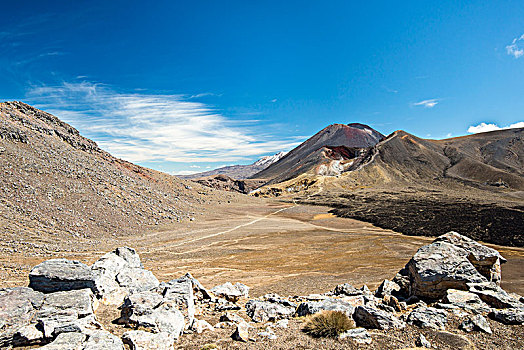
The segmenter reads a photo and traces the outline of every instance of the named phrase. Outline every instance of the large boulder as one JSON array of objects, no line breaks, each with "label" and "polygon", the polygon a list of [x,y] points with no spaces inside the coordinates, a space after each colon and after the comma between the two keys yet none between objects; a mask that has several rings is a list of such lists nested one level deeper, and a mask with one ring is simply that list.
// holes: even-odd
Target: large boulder
[{"label": "large boulder", "polygon": [[44,294],[27,287],[16,287],[14,288],[0,289],[0,347],[6,347],[14,343],[16,338],[20,342],[27,344],[31,344],[39,341],[41,334],[34,335],[34,328],[31,324],[38,310],[42,305],[44,301]]},{"label": "large boulder", "polygon": [[401,289],[401,287],[396,283],[392,281],[385,279],[379,286],[375,292],[374,296],[378,298],[382,298],[386,296],[395,296]]},{"label": "large boulder", "polygon": [[249,287],[241,283],[237,283],[233,284],[230,282],[226,282],[225,284],[219,285],[211,289],[211,292],[215,294],[216,296],[221,297],[227,300],[232,302],[236,302],[242,297],[248,297],[249,293]]},{"label": "large boulder", "polygon": [[87,340],[87,335],[82,333],[76,332],[69,332],[67,333],[63,333],[57,336],[55,340],[49,344],[47,344],[39,349],[46,350],[82,350],[84,349],[86,338]]},{"label": "large boulder", "polygon": [[139,292],[149,290],[158,286],[159,282],[152,272],[144,269],[138,254],[134,249],[127,247],[119,247],[103,256],[92,265],[91,269],[95,277],[95,292],[102,303],[112,305],[120,305],[127,294],[134,292]]},{"label": "large boulder", "polygon": [[103,330],[99,330],[97,331],[93,331],[88,334],[87,340],[85,343],[83,350],[125,350],[124,345],[121,339],[107,331]]},{"label": "large boulder", "polygon": [[130,292],[137,292],[146,291],[154,288],[158,286],[159,282],[158,280],[151,271],[140,268],[125,267],[120,271],[116,277],[116,280],[120,287],[124,288]]},{"label": "large boulder", "polygon": [[500,285],[501,277],[501,264],[507,261],[498,251],[494,249],[481,244],[469,238],[452,231],[441,236],[434,240],[434,242],[446,242],[463,249],[468,253],[467,258],[473,265],[479,273],[485,277],[489,281]]},{"label": "large boulder", "polygon": [[296,316],[305,316],[314,314],[323,311],[340,311],[344,312],[347,316],[351,318],[356,308],[350,303],[339,299],[329,298],[325,298],[327,299],[316,301],[312,301],[302,302],[298,307],[296,311]]},{"label": "large boulder", "polygon": [[179,311],[177,301],[167,300],[157,293],[150,291],[128,295],[125,300],[121,308],[121,315],[120,322],[133,327],[141,327],[149,330],[155,333],[164,332],[169,333],[172,337],[177,338],[180,336],[185,328],[185,320],[183,314]]},{"label": "large boulder", "polygon": [[[497,251],[479,244],[454,232],[451,232],[437,238],[433,243],[420,248],[408,263],[403,271],[407,271],[410,284],[409,288],[411,295],[434,300],[442,298],[448,289],[468,290],[467,283],[481,283],[488,282],[488,278],[494,280],[500,280],[500,274],[496,275],[500,268],[500,262],[505,261]],[[402,273],[397,280],[402,281]]]},{"label": "large boulder", "polygon": [[72,261],[65,259],[52,259],[43,262],[32,269],[29,274],[29,287],[37,291],[45,293],[74,290],[87,288],[95,290],[95,276],[90,268],[86,265],[78,261]]},{"label": "large boulder", "polygon": [[491,312],[489,316],[493,319],[499,322],[509,325],[520,325],[524,324],[524,309],[511,308],[509,309],[499,310],[495,310]]},{"label": "large boulder", "polygon": [[432,307],[422,307],[414,310],[408,315],[407,322],[409,324],[417,326],[421,328],[429,328],[439,330],[444,330],[446,324],[448,320],[446,311],[437,309]]},{"label": "large boulder", "polygon": [[384,329],[397,328],[405,328],[405,323],[397,318],[392,314],[385,311],[381,310],[368,306],[358,306],[355,310],[353,317],[357,325],[358,326],[366,328]]},{"label": "large boulder", "polygon": [[174,338],[165,332],[156,333],[152,333],[139,330],[132,330],[124,333],[122,337],[123,342],[129,346],[131,350],[172,350],[174,343]]},{"label": "large boulder", "polygon": [[38,314],[57,314],[61,312],[74,310],[79,317],[84,317],[94,313],[96,310],[98,303],[91,289],[79,289],[81,290],[76,290],[61,292],[50,293],[45,295],[44,302]]},{"label": "large boulder", "polygon": [[246,313],[253,321],[258,322],[276,321],[277,320],[291,318],[295,312],[295,307],[276,302],[255,300],[250,300],[246,305]]},{"label": "large boulder", "polygon": [[173,301],[177,304],[179,309],[184,316],[186,323],[186,328],[191,327],[194,319],[196,309],[195,306],[195,300],[193,292],[193,283],[191,279],[177,279],[166,283],[162,283],[157,290],[159,290],[165,300]]},{"label": "large boulder", "polygon": [[512,296],[501,288],[496,284],[492,282],[491,283],[487,282],[488,283],[474,283],[468,284],[469,291],[479,296],[482,301],[494,308],[500,309],[507,308],[524,308],[524,304],[517,299]]}]

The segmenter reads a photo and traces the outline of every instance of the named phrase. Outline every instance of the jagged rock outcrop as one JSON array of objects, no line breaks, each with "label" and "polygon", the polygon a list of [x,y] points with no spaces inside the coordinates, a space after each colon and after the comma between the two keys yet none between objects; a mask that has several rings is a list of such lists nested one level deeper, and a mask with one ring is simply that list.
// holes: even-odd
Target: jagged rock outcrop
[{"label": "jagged rock outcrop", "polygon": [[340,311],[344,312],[347,316],[351,318],[356,308],[350,303],[340,299],[327,298],[319,301],[310,301],[302,302],[297,308],[296,312],[297,316],[305,316],[314,314],[323,311]]},{"label": "jagged rock outcrop", "polygon": [[491,327],[489,325],[488,321],[481,315],[477,315],[470,317],[461,323],[460,328],[467,332],[477,331],[481,331],[490,334],[492,333]]},{"label": "jagged rock outcrop", "polygon": [[122,338],[124,343],[128,345],[131,350],[169,350],[173,349],[174,340],[167,332],[153,333],[137,330],[125,332]]},{"label": "jagged rock outcrop", "polygon": [[353,317],[355,320],[357,325],[361,327],[368,328],[382,329],[401,328],[405,328],[405,323],[392,314],[382,310],[367,306],[360,306],[355,309]]},{"label": "jagged rock outcrop", "polygon": [[65,259],[51,259],[43,262],[32,269],[29,275],[29,288],[46,293],[72,290],[88,288],[95,289],[95,276],[90,268],[86,265],[78,261],[72,261]]},{"label": "jagged rock outcrop", "polygon": [[283,303],[275,302],[264,300],[260,301],[258,300],[251,300],[245,305],[247,314],[254,322],[261,322],[274,321],[278,320],[292,317],[295,312],[296,307],[291,303],[287,305]]},{"label": "jagged rock outcrop", "polygon": [[497,321],[501,322],[508,325],[520,325],[524,324],[524,309],[510,308],[511,309],[495,310],[490,313],[490,317]]},{"label": "jagged rock outcrop", "polygon": [[148,329],[155,333],[166,332],[176,339],[181,335],[186,326],[184,316],[181,312],[178,307],[177,301],[166,299],[156,292],[152,291],[145,291],[129,295],[125,300],[121,308],[121,315],[120,322],[133,327],[140,327]]},{"label": "jagged rock outcrop", "polygon": [[339,339],[343,340],[344,339],[348,339],[348,338],[354,341],[359,344],[369,344],[373,341],[370,335],[365,328],[355,328],[347,331],[339,335]]},{"label": "jagged rock outcrop", "polygon": [[450,232],[440,236],[433,241],[436,242],[447,242],[457,247],[464,249],[467,253],[467,258],[481,275],[482,275],[489,281],[500,285],[501,275],[501,270],[500,265],[507,261],[497,250],[488,247],[455,232]]},{"label": "jagged rock outcrop", "polygon": [[217,286],[211,289],[211,292],[220,297],[224,298],[229,301],[233,302],[237,302],[241,297],[248,297],[249,293],[249,288],[243,284],[238,282],[234,284],[227,282],[225,284]]},{"label": "jagged rock outcrop", "polygon": [[[42,306],[44,299],[44,295],[30,288],[22,287],[0,289],[0,347],[18,343],[17,338],[21,337],[25,339],[29,345],[38,342],[42,336],[41,332],[34,335],[26,334],[29,332],[35,333],[34,328],[23,328],[30,326],[38,310]],[[20,334],[16,335],[17,331]]]},{"label": "jagged rock outcrop", "polygon": [[446,324],[448,320],[447,311],[441,310],[431,307],[422,307],[414,310],[408,315],[407,319],[407,323],[417,326],[421,328],[428,328],[444,330]]},{"label": "jagged rock outcrop", "polygon": [[420,297],[435,300],[443,297],[448,289],[468,290],[468,283],[483,283],[488,282],[488,278],[497,283],[500,279],[500,263],[505,261],[497,251],[479,244],[453,231],[437,238],[431,244],[421,247],[405,267],[410,281],[410,294]]},{"label": "jagged rock outcrop", "polygon": [[[332,292],[302,296],[285,297],[275,294],[267,294],[259,298],[253,298],[245,304],[246,315],[261,326],[250,335],[251,325],[240,315],[227,312],[220,315],[220,322],[213,327],[205,318],[204,308],[215,318],[218,310],[241,309],[241,299],[248,295],[248,287],[240,283],[226,283],[208,292],[190,273],[168,282],[156,283],[142,277],[147,275],[135,250],[123,247],[106,254],[90,267],[79,262],[62,259],[53,259],[37,265],[32,271],[31,288],[23,287],[0,289],[0,347],[25,346],[41,346],[45,349],[124,349],[124,344],[133,349],[172,349],[175,341],[185,333],[213,332],[217,328],[231,328],[233,340],[245,342],[255,339],[271,341],[280,337],[273,328],[287,328],[289,323],[296,322],[294,316],[306,316],[327,311],[342,311],[361,328],[348,330],[338,337],[362,344],[370,344],[374,333],[368,333],[366,329],[401,330],[408,324],[423,328],[432,335],[432,341],[460,341],[470,347],[471,342],[466,337],[443,331],[451,326],[460,328],[464,332],[479,332],[492,333],[491,323],[495,321],[510,325],[524,324],[524,307],[521,296],[506,292],[498,284],[501,278],[492,278],[491,283],[485,275],[493,276],[497,262],[504,261],[498,253],[450,233],[419,249],[413,258],[394,279],[402,283],[385,280],[373,293],[365,286],[358,289],[347,283],[338,285]],[[118,323],[133,330],[126,331],[121,339],[104,328],[97,318],[96,312],[100,302],[105,302],[118,295],[124,295],[123,304],[107,303],[107,307],[120,308]],[[130,284],[121,284],[118,276],[125,272],[130,280]],[[459,324],[447,321],[457,316],[462,318]],[[478,279],[483,282],[463,282]]]},{"label": "jagged rock outcrop", "polygon": [[380,284],[375,293],[375,297],[380,298],[384,298],[382,297],[394,295],[395,293],[400,291],[401,287],[396,283],[392,281],[390,281],[386,279]]},{"label": "jagged rock outcrop", "polygon": [[249,328],[250,328],[249,324],[245,322],[240,322],[242,323],[237,324],[234,333],[230,336],[235,340],[245,342],[249,342]]},{"label": "jagged rock outcrop", "polygon": [[483,301],[491,307],[500,309],[507,308],[520,308],[524,309],[524,304],[518,299],[513,297],[499,286],[494,283],[472,283],[468,285],[469,291],[479,296],[482,301]]}]

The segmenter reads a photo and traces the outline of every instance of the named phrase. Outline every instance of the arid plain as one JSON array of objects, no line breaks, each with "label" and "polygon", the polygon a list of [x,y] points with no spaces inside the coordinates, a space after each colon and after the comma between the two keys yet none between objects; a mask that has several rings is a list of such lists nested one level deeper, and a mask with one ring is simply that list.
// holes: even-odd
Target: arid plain
[{"label": "arid plain", "polygon": [[[379,228],[367,223],[351,219],[335,217],[328,213],[329,207],[282,203],[275,200],[247,198],[223,203],[217,210],[204,213],[193,221],[173,226],[147,228],[136,234],[115,237],[98,241],[81,238],[55,252],[50,251],[40,256],[29,256],[23,248],[13,254],[0,253],[1,275],[3,286],[27,285],[27,274],[31,267],[51,257],[62,257],[92,263],[106,252],[123,245],[134,247],[139,252],[146,268],[152,270],[160,280],[169,280],[190,272],[207,287],[230,281],[241,281],[252,288],[252,296],[273,292],[283,295],[302,295],[330,290],[338,284],[347,282],[357,286],[364,284],[373,289],[384,279],[393,277],[397,271],[403,267],[419,247],[433,241],[432,237],[412,237]],[[509,261],[502,266],[502,287],[508,291],[524,295],[524,249],[489,245],[500,251]],[[45,244],[44,236],[27,237],[36,243]]]}]

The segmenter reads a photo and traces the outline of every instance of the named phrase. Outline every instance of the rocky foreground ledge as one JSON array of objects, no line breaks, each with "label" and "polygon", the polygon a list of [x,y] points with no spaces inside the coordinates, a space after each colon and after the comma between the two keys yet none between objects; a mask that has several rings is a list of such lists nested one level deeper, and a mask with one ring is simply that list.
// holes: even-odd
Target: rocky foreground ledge
[{"label": "rocky foreground ledge", "polygon": [[[495,321],[505,325],[522,325],[524,321],[524,301],[521,296],[506,292],[500,287],[501,275],[500,265],[506,261],[497,251],[451,231],[437,238],[431,244],[421,247],[404,268],[391,280],[384,280],[374,293],[365,286],[358,289],[348,284],[337,285],[332,292],[315,295],[287,297],[271,294],[249,300],[249,288],[240,283],[220,285],[208,290],[189,274],[168,282],[160,283],[152,273],[144,269],[134,248],[122,247],[104,255],[90,267],[76,260],[56,259],[46,261],[34,267],[29,274],[30,286],[0,289],[0,348],[40,346],[44,349],[172,349],[181,345],[188,334],[212,333],[227,330],[233,339],[242,342],[278,342],[277,329],[287,328],[291,321],[296,323],[301,317],[327,311],[341,311],[354,321],[356,327],[341,334],[338,341],[346,342],[348,348],[359,346],[372,346],[375,336],[372,330],[385,330],[393,336],[402,334],[408,326],[433,330],[453,338],[454,348],[469,348],[468,336],[460,335],[472,332],[493,333],[490,324]],[[111,321],[125,330],[118,335],[103,326],[97,314],[99,308],[115,310],[120,317]],[[405,347],[419,346],[428,347],[433,346],[423,335],[419,335],[415,342],[404,344]],[[210,322],[218,316],[218,322]]]}]

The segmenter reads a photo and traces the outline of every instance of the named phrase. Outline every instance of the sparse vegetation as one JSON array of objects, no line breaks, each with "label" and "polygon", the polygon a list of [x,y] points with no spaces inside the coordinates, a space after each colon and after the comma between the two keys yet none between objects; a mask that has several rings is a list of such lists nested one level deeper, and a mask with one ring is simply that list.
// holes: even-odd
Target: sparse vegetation
[{"label": "sparse vegetation", "polygon": [[354,321],[347,316],[343,311],[324,311],[307,318],[303,330],[304,332],[314,337],[336,337],[346,331],[355,327]]}]

